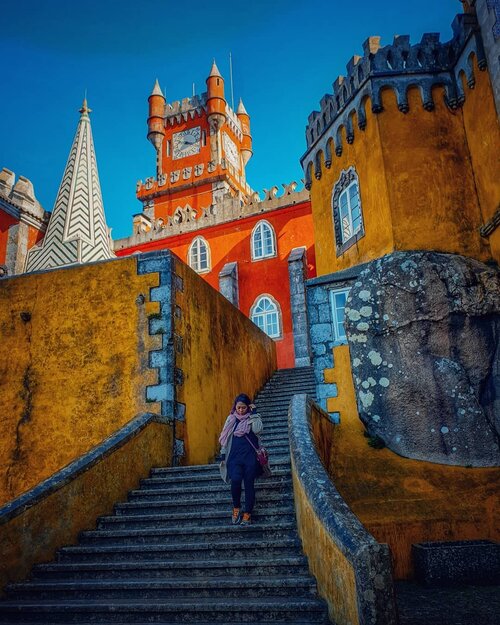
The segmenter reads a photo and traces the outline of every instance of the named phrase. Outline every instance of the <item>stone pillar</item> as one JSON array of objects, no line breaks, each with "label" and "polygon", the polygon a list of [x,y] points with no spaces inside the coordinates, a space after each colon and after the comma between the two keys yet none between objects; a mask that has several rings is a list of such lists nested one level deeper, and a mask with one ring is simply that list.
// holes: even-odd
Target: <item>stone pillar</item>
[{"label": "stone pillar", "polygon": [[305,281],[306,279],[306,248],[294,248],[290,253],[288,261],[290,288],[290,302],[294,340],[295,362],[295,366],[311,366],[310,352],[306,299]]},{"label": "stone pillar", "polygon": [[21,221],[18,223],[11,225],[8,231],[8,236],[6,252],[6,263],[7,271],[9,276],[20,274],[24,272],[26,257],[28,249],[28,245],[29,225]]},{"label": "stone pillar", "polygon": [[219,290],[222,295],[232,303],[235,307],[239,308],[238,268],[237,262],[233,262],[229,263],[226,263],[219,274]]}]

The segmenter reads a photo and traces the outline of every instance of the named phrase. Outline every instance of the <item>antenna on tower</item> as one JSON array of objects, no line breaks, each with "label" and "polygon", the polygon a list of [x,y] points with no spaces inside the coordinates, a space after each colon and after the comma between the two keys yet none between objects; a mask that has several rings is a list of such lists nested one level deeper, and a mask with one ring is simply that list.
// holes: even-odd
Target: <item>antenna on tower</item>
[{"label": "antenna on tower", "polygon": [[234,109],[234,99],[233,84],[233,80],[232,61],[232,55],[230,51],[229,55],[230,75],[231,95],[231,100],[232,104],[231,104],[233,111]]},{"label": "antenna on tower", "polygon": [[195,84],[193,81],[192,86],[192,95],[194,98],[195,94]]}]

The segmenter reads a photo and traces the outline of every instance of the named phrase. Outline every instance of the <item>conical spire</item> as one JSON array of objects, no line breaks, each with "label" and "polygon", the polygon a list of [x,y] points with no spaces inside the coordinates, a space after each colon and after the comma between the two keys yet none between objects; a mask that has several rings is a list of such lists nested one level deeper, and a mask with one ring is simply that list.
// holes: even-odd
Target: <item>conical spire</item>
[{"label": "conical spire", "polygon": [[165,97],[161,89],[159,84],[158,79],[156,79],[154,87],[152,91],[151,95],[158,95],[164,98],[166,98]]},{"label": "conical spire", "polygon": [[214,58],[213,63],[209,76],[210,77],[222,77],[220,73],[216,64],[215,60]]},{"label": "conical spire", "polygon": [[94,148],[87,102],[85,98],[80,111],[81,115],[66,167],[45,236],[41,243],[29,250],[26,263],[27,272],[80,263],[109,259],[115,256],[112,250],[109,230],[106,224]]},{"label": "conical spire", "polygon": [[237,110],[237,114],[241,114],[248,115],[248,114],[243,103],[242,99],[240,98]]}]

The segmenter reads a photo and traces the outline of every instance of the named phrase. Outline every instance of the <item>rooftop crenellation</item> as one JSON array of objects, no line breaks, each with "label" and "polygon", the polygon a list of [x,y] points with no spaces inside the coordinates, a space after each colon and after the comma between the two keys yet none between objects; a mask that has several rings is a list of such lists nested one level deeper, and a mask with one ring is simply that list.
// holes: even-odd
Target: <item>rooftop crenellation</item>
[{"label": "rooftop crenellation", "polygon": [[391,45],[382,46],[378,36],[369,37],[363,44],[363,55],[352,57],[346,65],[346,76],[338,76],[332,86],[333,93],[324,95],[320,102],[320,110],[315,110],[309,115],[306,130],[307,151],[301,160],[306,174],[306,185],[310,186],[310,164],[314,166],[316,178],[318,174],[318,152],[323,151],[326,167],[331,163],[331,147],[326,143],[332,138],[335,152],[339,157],[342,153],[341,128],[345,128],[346,142],[353,143],[355,130],[352,121],[352,114],[356,113],[358,129],[362,131],[366,126],[365,102],[369,98],[373,114],[383,112],[381,90],[388,87],[395,91],[400,113],[407,113],[409,109],[407,93],[410,86],[419,86],[423,108],[429,111],[435,109],[432,90],[435,85],[442,85],[445,89],[447,105],[454,110],[466,99],[460,75],[465,74],[468,87],[473,89],[475,82],[474,72],[470,57],[474,52],[480,70],[486,69],[486,60],[475,15],[469,13],[457,15],[452,25],[453,35],[451,41],[441,42],[439,33],[425,33],[419,43],[412,44],[408,35],[396,35]]}]

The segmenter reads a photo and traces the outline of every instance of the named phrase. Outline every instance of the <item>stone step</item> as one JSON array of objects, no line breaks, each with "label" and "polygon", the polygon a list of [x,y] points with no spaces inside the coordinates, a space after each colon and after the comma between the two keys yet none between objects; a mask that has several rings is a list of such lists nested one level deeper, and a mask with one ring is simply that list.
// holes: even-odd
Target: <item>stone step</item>
[{"label": "stone step", "polygon": [[[230,485],[221,482],[222,486],[218,484],[210,486],[201,486],[197,484],[180,488],[165,488],[137,489],[129,492],[129,501],[152,501],[156,500],[183,501],[187,502],[201,497],[208,496],[214,497],[218,496],[223,497],[230,497]],[[273,493],[282,493],[288,496],[292,491],[292,485],[291,478],[278,484],[272,481],[272,478],[259,478],[255,483],[257,497]]]},{"label": "stone step", "polygon": [[269,577],[264,579],[260,577],[194,579],[189,576],[181,579],[148,579],[140,578],[128,580],[116,580],[112,577],[96,581],[76,580],[72,582],[62,581],[44,582],[40,581],[24,583],[12,584],[5,589],[10,600],[39,600],[56,599],[118,600],[140,596],[141,599],[156,600],[177,598],[184,599],[192,597],[200,598],[209,597],[253,597],[286,596],[317,596],[315,580],[310,576]]},{"label": "stone step", "polygon": [[0,618],[18,615],[21,607],[24,621],[46,625],[48,616],[52,623],[125,623],[165,623],[165,619],[170,623],[198,623],[202,622],[221,623],[252,623],[264,620],[269,620],[275,623],[297,623],[305,620],[309,623],[327,623],[324,603],[315,598],[301,597],[267,597],[265,598],[205,598],[195,601],[191,599],[183,601],[176,599],[153,602],[126,600],[110,602],[106,601],[65,601],[57,602],[49,600],[14,602],[7,601],[0,604]]},{"label": "stone step", "polygon": [[[205,511],[156,514],[106,516],[100,517],[97,522],[97,529],[109,529],[114,528],[118,529],[137,528],[170,527],[180,525],[186,528],[201,525],[209,526],[227,523],[228,510]],[[285,516],[294,516],[293,502],[276,507],[265,507],[253,513],[253,521],[257,523],[262,521],[267,522],[276,521]]]},{"label": "stone step", "polygon": [[122,561],[87,563],[53,563],[36,565],[33,569],[32,578],[38,580],[59,580],[61,581],[110,579],[138,579],[147,578],[176,579],[188,576],[192,579],[223,578],[246,578],[251,571],[252,576],[262,577],[308,575],[307,559],[301,555],[295,555],[267,560],[243,559],[224,561],[218,559],[210,560],[163,560],[155,562],[149,561]]},{"label": "stone step", "polygon": [[[219,463],[211,463],[213,464],[201,465],[196,465],[177,467],[156,467],[151,469],[150,473],[150,477],[173,476],[191,476],[194,480],[199,476],[204,476],[211,475],[216,477],[219,476]],[[287,464],[286,459],[283,459],[282,463]],[[288,442],[288,433],[286,439]]]},{"label": "stone step", "polygon": [[[202,474],[193,479],[191,476],[180,476],[176,477],[168,474],[162,477],[156,478],[146,478],[140,481],[140,485],[148,489],[157,487],[161,488],[165,488],[169,485],[173,485],[178,486],[182,484],[189,485],[199,484],[208,485],[219,485],[224,488],[224,484],[219,475],[210,473],[206,475]],[[272,478],[266,478],[267,483],[279,484],[282,479],[289,478],[290,474],[289,468],[284,468],[278,467],[274,472]]]},{"label": "stone step", "polygon": [[302,383],[295,383],[287,385],[282,385],[278,387],[270,387],[262,391],[256,398],[256,407],[259,409],[263,403],[269,399],[272,399],[276,397],[285,398],[290,397],[295,394],[301,393],[313,394],[316,389],[316,385],[314,381],[312,382],[308,380]]},{"label": "stone step", "polygon": [[[198,498],[192,498],[187,500],[178,498],[173,500],[169,497],[158,497],[153,500],[149,499],[143,500],[137,498],[133,501],[116,504],[113,512],[117,515],[123,514],[150,513],[166,512],[173,509],[177,512],[194,512],[198,510],[213,510],[218,509],[229,510],[232,505],[230,494],[225,490],[221,492],[200,494]],[[267,493],[257,492],[256,499],[256,504],[257,510],[263,508],[267,505],[279,505],[284,499],[283,493],[278,491],[272,491]],[[290,500],[293,498],[290,492]],[[243,501],[245,499],[243,490]]]},{"label": "stone step", "polygon": [[160,561],[218,559],[249,559],[253,557],[260,560],[268,561],[272,558],[298,555],[302,554],[300,541],[296,539],[284,539],[271,541],[247,539],[242,532],[233,541],[206,543],[194,542],[187,543],[149,544],[105,545],[81,545],[66,547],[59,550],[57,554],[57,562],[85,562],[132,561]]},{"label": "stone step", "polygon": [[188,533],[183,527],[171,528],[163,528],[112,530],[88,530],[80,533],[80,544],[165,544],[171,542],[223,542],[238,539],[243,530],[250,541],[260,539],[270,541],[297,537],[295,518],[286,519],[275,522],[253,524],[247,527],[233,526],[228,515],[227,523],[216,526],[202,526],[190,528]]}]

